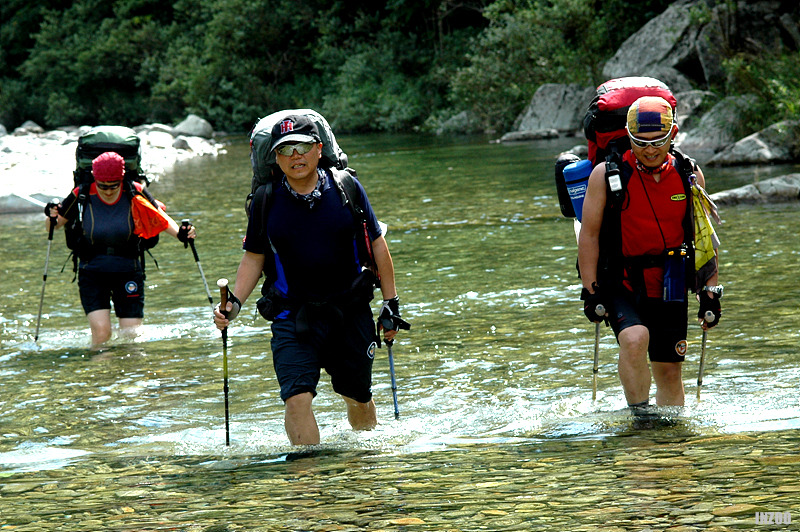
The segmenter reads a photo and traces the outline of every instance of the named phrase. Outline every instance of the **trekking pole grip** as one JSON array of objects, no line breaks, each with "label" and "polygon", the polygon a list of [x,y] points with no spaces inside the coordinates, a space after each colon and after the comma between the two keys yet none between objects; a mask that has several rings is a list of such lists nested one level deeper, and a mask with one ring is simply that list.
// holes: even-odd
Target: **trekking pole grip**
[{"label": "trekking pole grip", "polygon": [[220,298],[221,302],[220,307],[220,312],[225,315],[227,315],[227,308],[228,283],[228,279],[222,278],[217,281],[217,285],[220,290]]}]

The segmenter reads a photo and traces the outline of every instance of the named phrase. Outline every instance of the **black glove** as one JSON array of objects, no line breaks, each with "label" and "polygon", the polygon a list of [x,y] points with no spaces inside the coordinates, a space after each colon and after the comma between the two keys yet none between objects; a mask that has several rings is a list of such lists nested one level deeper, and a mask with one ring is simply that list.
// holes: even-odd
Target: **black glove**
[{"label": "black glove", "polygon": [[377,332],[380,339],[381,330],[410,330],[410,324],[401,318],[399,308],[399,297],[395,296],[394,298],[383,301],[377,322]]},{"label": "black glove", "polygon": [[229,311],[227,311],[221,307],[221,303],[216,305],[215,309],[220,311],[228,320],[232,320],[237,317],[239,312],[241,308],[241,301],[227,288],[227,301],[232,304],[232,309]]},{"label": "black glove", "polygon": [[178,240],[183,243],[185,248],[188,247],[189,239],[189,232],[192,227],[188,220],[183,220],[181,225],[179,228],[177,236]]},{"label": "black glove", "polygon": [[720,299],[714,297],[712,299],[704,289],[699,295],[699,300],[700,304],[698,314],[698,319],[705,320],[706,313],[709,311],[713,313],[714,319],[713,321],[706,321],[708,328],[712,328],[718,324],[721,317],[721,308]]},{"label": "black glove", "polygon": [[56,208],[57,212],[61,204],[55,201],[50,201],[52,202],[48,202],[44,208],[44,213],[49,219],[51,216],[51,209]]},{"label": "black glove", "polygon": [[[605,320],[607,324],[607,318],[605,318],[606,306],[604,303],[604,299],[597,284],[593,282],[592,287],[595,293],[591,293],[585,288],[583,288],[581,294],[580,299],[584,301],[584,313],[591,323],[598,323]],[[602,311],[598,314],[598,310]]]}]

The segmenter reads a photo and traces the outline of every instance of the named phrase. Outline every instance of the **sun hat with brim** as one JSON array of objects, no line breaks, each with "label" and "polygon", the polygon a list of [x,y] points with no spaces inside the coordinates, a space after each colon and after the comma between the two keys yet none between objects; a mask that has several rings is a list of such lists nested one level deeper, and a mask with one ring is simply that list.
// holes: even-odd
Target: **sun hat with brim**
[{"label": "sun hat with brim", "polygon": [[631,135],[636,135],[641,133],[658,132],[662,132],[666,134],[670,132],[674,123],[674,116],[672,108],[666,100],[660,97],[646,96],[638,99],[632,103],[628,110],[627,117],[627,128]]},{"label": "sun hat with brim", "polygon": [[320,136],[317,126],[307,117],[303,115],[288,115],[274,125],[271,133],[273,141],[270,150],[271,152],[283,144],[292,143],[304,142],[311,143],[320,143]]},{"label": "sun hat with brim", "polygon": [[122,156],[114,152],[104,152],[92,161],[92,171],[95,181],[105,182],[122,181],[125,171],[125,162]]}]

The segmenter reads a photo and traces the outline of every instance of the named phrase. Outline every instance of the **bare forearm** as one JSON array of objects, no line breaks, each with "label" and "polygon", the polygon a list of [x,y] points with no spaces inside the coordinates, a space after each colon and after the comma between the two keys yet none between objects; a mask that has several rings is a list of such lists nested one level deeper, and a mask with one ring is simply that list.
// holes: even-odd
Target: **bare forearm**
[{"label": "bare forearm", "polygon": [[381,277],[381,292],[384,299],[391,299],[397,295],[394,272],[393,262],[383,235],[377,239],[373,241],[373,252],[380,277]]},{"label": "bare forearm", "polygon": [[249,252],[245,252],[237,271],[235,286],[233,291],[235,296],[241,301],[242,306],[259,282],[265,261],[265,256]]}]

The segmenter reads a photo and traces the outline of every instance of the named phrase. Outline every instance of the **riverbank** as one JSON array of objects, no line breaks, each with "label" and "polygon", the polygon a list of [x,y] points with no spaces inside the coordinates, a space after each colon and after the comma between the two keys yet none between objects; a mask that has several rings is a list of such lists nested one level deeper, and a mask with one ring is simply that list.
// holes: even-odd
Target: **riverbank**
[{"label": "riverbank", "polygon": [[[0,136],[0,214],[34,212],[40,211],[46,202],[54,198],[64,198],[73,185],[73,172],[76,162],[75,155],[78,138],[90,129],[89,125],[48,131],[37,130],[33,127],[18,129],[14,133]],[[194,157],[215,156],[224,152],[224,145],[213,139],[189,134],[182,134],[180,129],[161,124],[149,124],[134,128],[141,140],[142,165],[144,172],[151,181],[156,181],[177,163]]]}]

